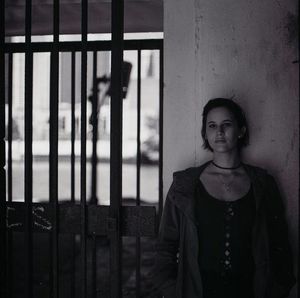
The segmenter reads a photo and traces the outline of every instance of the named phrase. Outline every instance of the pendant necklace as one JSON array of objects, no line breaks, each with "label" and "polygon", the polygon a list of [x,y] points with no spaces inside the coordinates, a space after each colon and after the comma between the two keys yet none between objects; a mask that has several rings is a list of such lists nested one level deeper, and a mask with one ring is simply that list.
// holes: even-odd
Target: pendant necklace
[{"label": "pendant necklace", "polygon": [[231,186],[234,180],[235,179],[230,180],[232,181],[226,182],[221,178],[222,174],[218,174],[218,176],[219,180],[227,192],[231,192]]},{"label": "pendant necklace", "polygon": [[[227,182],[223,181],[225,180],[221,178],[222,174],[218,174],[219,181],[220,181],[222,185],[225,189],[227,192],[231,192],[231,186],[234,180],[233,178],[231,181]],[[218,165],[213,161],[210,162],[214,165],[214,166],[223,170],[233,170],[237,169],[241,167],[241,163],[240,162],[237,166],[233,167],[223,167]]]},{"label": "pendant necklace", "polygon": [[[231,184],[233,183],[234,179],[234,178],[230,181],[229,182],[225,182],[224,179],[221,178],[222,174],[218,174],[218,177],[221,183],[227,192],[231,192]],[[217,168],[224,170],[235,170],[241,167],[242,163],[239,163],[237,166],[229,168],[225,167],[222,167],[218,165],[212,160],[211,163]]]}]

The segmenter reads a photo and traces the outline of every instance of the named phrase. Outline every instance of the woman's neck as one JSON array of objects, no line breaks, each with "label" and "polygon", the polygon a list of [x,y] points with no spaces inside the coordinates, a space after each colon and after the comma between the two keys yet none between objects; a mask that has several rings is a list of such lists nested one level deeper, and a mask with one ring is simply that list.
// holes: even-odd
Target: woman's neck
[{"label": "woman's neck", "polygon": [[239,166],[241,162],[241,160],[239,154],[235,153],[231,154],[226,153],[226,154],[215,153],[213,157],[213,161],[217,166],[225,168],[234,168]]}]

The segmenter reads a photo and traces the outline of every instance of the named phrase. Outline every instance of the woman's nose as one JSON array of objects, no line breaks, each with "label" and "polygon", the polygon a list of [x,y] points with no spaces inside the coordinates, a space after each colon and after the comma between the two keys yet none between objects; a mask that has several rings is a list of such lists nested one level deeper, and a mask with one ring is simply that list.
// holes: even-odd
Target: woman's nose
[{"label": "woman's nose", "polygon": [[219,126],[217,132],[218,133],[223,134],[224,132],[224,130],[222,126]]}]

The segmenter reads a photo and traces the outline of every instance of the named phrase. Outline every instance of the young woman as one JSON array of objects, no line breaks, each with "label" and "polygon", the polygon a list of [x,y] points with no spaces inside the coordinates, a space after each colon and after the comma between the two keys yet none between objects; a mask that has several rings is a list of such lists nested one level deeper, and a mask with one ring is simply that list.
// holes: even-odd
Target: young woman
[{"label": "young woman", "polygon": [[202,135],[205,148],[213,153],[213,159],[201,166],[174,173],[174,178],[166,200],[158,238],[156,261],[153,279],[155,291],[166,297],[199,298],[281,298],[288,297],[291,288],[295,282],[292,265],[291,252],[287,236],[287,226],[284,216],[283,204],[275,181],[265,170],[242,163],[240,152],[243,146],[247,145],[249,136],[246,119],[241,107],[231,99],[217,98],[209,101],[203,109]]}]

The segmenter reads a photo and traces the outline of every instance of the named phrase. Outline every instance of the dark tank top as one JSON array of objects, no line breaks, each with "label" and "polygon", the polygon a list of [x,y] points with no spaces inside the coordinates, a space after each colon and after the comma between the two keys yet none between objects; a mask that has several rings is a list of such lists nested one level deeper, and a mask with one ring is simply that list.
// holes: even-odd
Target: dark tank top
[{"label": "dark tank top", "polygon": [[200,180],[196,189],[196,213],[198,220],[199,248],[199,264],[201,272],[204,294],[204,298],[235,297],[253,297],[252,282],[254,267],[252,252],[252,230],[255,213],[255,205],[252,188],[250,188],[246,195],[234,201],[222,201],[212,196],[208,193]]}]

